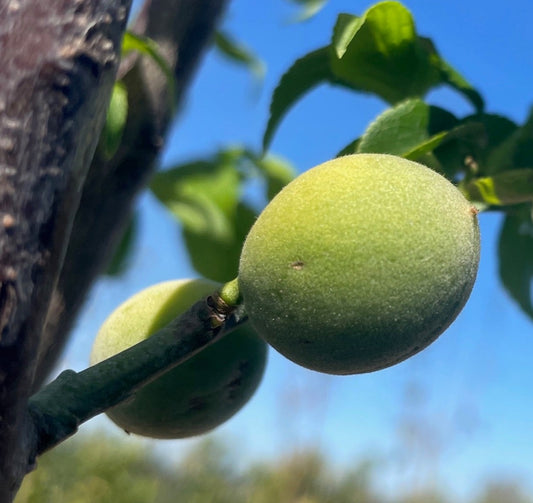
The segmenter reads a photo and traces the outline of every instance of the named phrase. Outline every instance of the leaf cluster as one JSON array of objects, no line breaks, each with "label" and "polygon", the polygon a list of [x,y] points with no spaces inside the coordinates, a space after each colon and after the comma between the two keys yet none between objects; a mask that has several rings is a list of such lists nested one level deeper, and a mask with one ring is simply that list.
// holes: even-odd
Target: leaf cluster
[{"label": "leaf cluster", "polygon": [[[450,64],[440,55],[431,39],[418,34],[413,17],[406,7],[395,1],[382,1],[370,7],[361,16],[341,13],[332,31],[330,44],[309,53],[296,61],[282,77],[272,96],[269,119],[263,138],[263,147],[268,150],[279,124],[292,107],[310,91],[321,84],[341,86],[353,92],[372,94],[382,99],[389,106],[363,132],[340,150],[337,155],[357,153],[386,153],[396,155],[422,163],[446,176],[481,210],[503,212],[504,218],[499,237],[499,273],[502,284],[525,313],[533,318],[533,304],[530,290],[533,277],[533,226],[532,213],[533,191],[533,109],[523,125],[505,117],[485,111],[482,95]],[[473,113],[460,118],[450,110],[428,103],[427,96],[430,91],[441,86],[447,86],[464,97],[471,105]]]},{"label": "leaf cluster", "polygon": [[[356,153],[389,153],[422,163],[446,176],[481,210],[503,212],[504,218],[499,237],[499,274],[503,285],[524,312],[533,318],[533,302],[530,291],[533,274],[533,229],[532,211],[533,191],[533,111],[522,125],[506,117],[485,111],[483,96],[473,85],[440,55],[432,40],[419,34],[410,11],[399,2],[386,0],[372,5],[361,15],[340,13],[332,30],[330,43],[307,54],[296,61],[282,77],[272,96],[269,117],[263,137],[263,150],[267,151],[282,120],[294,105],[315,87],[324,84],[343,87],[353,92],[376,95],[387,104],[387,108],[369,124],[365,131],[339,150],[336,155]],[[236,276],[242,242],[259,211],[246,199],[246,188],[254,177],[261,179],[266,190],[260,198],[265,202],[294,177],[294,170],[288,162],[271,155],[258,154],[244,147],[227,147],[208,158],[197,159],[157,173],[150,184],[151,193],[165,206],[181,225],[181,233],[194,268],[205,277],[224,282]],[[117,82],[101,144],[105,152],[112,156],[118,144],[127,114],[126,88]],[[214,40],[216,49],[230,60],[243,65],[256,75],[262,75],[265,66],[244,44],[237,42],[228,34],[219,31]],[[430,90],[446,85],[465,98],[471,105],[472,113],[460,118],[452,111],[432,104],[426,99]],[[124,48],[125,54],[135,49],[153,59],[168,78],[169,86],[173,85],[163,58],[151,41],[127,33]],[[123,271],[134,241],[135,221],[131,222],[108,271],[111,275]],[[325,5],[323,1],[296,1],[302,8],[301,20],[317,13]]]}]

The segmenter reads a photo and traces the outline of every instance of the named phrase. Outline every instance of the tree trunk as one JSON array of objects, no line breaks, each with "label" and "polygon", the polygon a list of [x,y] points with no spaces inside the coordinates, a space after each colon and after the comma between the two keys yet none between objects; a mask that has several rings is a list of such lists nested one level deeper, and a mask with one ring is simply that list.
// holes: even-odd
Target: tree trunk
[{"label": "tree trunk", "polygon": [[[106,263],[128,219],[134,198],[146,183],[170,119],[165,78],[145,58],[131,57],[119,67],[128,88],[130,112],[121,147],[113,160],[104,160],[100,154],[94,155],[119,61],[120,45],[130,5],[128,0],[0,0],[0,503],[11,502],[24,476],[33,466],[38,440],[27,410],[27,402],[32,389],[38,388],[58,356],[87,291]],[[161,43],[161,50],[175,72],[177,98],[181,97],[225,3],[221,0],[150,0],[145,6],[135,28]]]}]

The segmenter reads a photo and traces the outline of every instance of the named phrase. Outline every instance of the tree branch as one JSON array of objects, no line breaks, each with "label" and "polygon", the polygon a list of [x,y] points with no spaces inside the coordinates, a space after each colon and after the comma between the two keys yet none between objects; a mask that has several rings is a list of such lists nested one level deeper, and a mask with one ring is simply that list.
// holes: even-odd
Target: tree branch
[{"label": "tree branch", "polygon": [[28,435],[33,435],[35,454],[38,455],[58,444],[76,432],[79,425],[98,414],[128,398],[138,389],[167,371],[183,362],[205,347],[215,342],[236,328],[240,322],[240,308],[236,306],[231,307],[224,303],[216,293],[196,303],[188,310],[168,325],[140,343],[79,373],[69,370],[65,371],[30,399],[29,412],[31,419],[27,424],[29,429]]}]

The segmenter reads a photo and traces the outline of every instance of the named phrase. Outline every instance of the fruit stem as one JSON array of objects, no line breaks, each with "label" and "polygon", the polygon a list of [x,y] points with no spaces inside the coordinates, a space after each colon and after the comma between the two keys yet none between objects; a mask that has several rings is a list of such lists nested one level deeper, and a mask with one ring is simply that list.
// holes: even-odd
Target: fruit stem
[{"label": "fruit stem", "polygon": [[220,298],[229,306],[235,306],[239,305],[241,299],[239,287],[238,278],[236,278],[224,284],[219,294]]}]

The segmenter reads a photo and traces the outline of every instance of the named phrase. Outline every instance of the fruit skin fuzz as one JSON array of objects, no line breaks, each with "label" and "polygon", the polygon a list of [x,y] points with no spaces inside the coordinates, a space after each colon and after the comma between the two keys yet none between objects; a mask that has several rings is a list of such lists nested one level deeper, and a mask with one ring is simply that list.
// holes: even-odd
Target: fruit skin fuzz
[{"label": "fruit skin fuzz", "polygon": [[451,324],[466,303],[475,281],[479,262],[480,240],[476,211],[455,186],[435,171],[415,162],[384,154],[355,154],[334,159],[305,172],[284,188],[267,206],[252,228],[245,242],[240,260],[239,285],[246,311],[253,326],[264,339],[286,357],[307,368],[331,374],[350,374],[374,371],[400,362],[428,346]]}]

